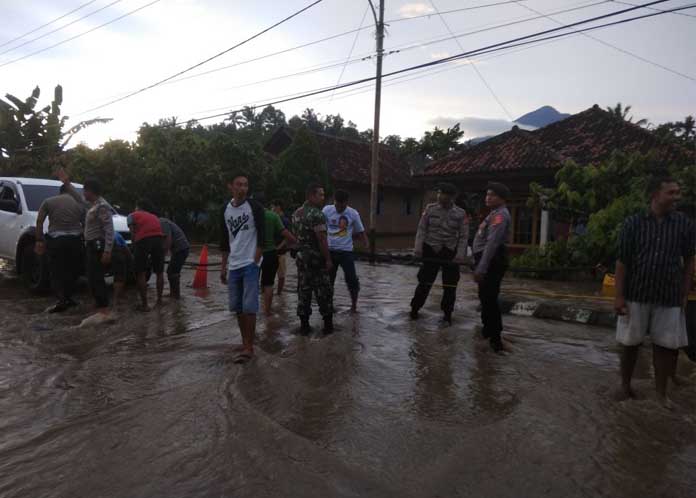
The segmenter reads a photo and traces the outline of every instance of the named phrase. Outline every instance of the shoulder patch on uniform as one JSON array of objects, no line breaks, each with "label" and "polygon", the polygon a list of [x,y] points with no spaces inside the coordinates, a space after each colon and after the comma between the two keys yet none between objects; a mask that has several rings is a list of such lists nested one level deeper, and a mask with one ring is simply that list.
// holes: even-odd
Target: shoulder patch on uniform
[{"label": "shoulder patch on uniform", "polygon": [[491,225],[497,225],[503,223],[505,218],[504,217],[502,214],[498,213],[493,217],[491,221]]}]

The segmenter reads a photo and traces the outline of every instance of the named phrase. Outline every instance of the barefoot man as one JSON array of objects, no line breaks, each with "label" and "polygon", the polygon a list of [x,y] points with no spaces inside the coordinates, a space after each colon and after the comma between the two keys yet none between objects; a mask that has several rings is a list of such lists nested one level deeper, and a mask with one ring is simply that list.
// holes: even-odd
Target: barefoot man
[{"label": "barefoot man", "polygon": [[676,368],[678,350],[688,344],[685,319],[688,292],[694,267],[695,239],[696,235],[694,225],[683,215],[675,211],[675,206],[681,197],[679,185],[674,179],[664,176],[653,179],[649,184],[650,206],[646,212],[634,215],[626,219],[621,230],[616,268],[616,287],[615,310],[619,317],[617,324],[617,342],[622,345],[621,364],[622,387],[620,393],[620,399],[634,398],[635,394],[631,387],[631,380],[638,355],[638,350],[646,335],[650,334],[653,345],[653,361],[656,389],[659,400],[666,406],[671,406],[667,396],[668,379],[673,376]]},{"label": "barefoot man", "polygon": [[228,188],[233,198],[223,207],[223,219],[221,249],[222,255],[221,282],[228,285],[229,310],[237,314],[237,320],[242,338],[242,346],[239,354],[235,359],[235,363],[245,363],[253,357],[257,313],[259,309],[259,279],[263,245],[265,220],[263,207],[255,201],[247,198],[249,187],[248,177],[244,174],[232,175],[228,183]]}]

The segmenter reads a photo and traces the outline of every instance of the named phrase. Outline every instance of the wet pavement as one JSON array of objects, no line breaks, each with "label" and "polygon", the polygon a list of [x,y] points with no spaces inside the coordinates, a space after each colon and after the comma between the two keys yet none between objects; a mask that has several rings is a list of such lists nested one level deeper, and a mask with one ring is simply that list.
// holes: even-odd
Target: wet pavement
[{"label": "wet pavement", "polygon": [[[419,322],[408,321],[407,312],[417,267],[359,265],[363,288],[359,314],[348,313],[349,300],[340,276],[337,285],[337,332],[321,338],[319,316],[312,316],[316,333],[307,338],[294,335],[296,298],[290,291],[275,301],[277,315],[259,317],[257,358],[243,367],[232,363],[232,348],[240,342],[236,322],[226,309],[226,292],[211,272],[207,297],[186,289],[182,303],[169,302],[147,314],[130,311],[136,303],[133,289],[118,322],[99,328],[75,329],[89,309],[87,295],[80,295],[81,307],[57,318],[42,312],[53,300],[28,294],[6,268],[0,272],[0,497],[15,497],[413,497],[693,497],[696,482],[696,369],[681,355],[679,373],[688,383],[671,394],[677,408],[669,413],[654,401],[649,350],[643,348],[635,385],[643,400],[618,403],[611,398],[618,382],[618,352],[610,329],[508,316],[504,325],[513,352],[503,357],[490,352],[486,343],[475,338],[477,319],[473,285],[463,276],[453,326],[440,323],[439,288],[435,288]],[[190,283],[193,272],[187,271],[182,280]],[[296,283],[291,269],[288,288]]]}]

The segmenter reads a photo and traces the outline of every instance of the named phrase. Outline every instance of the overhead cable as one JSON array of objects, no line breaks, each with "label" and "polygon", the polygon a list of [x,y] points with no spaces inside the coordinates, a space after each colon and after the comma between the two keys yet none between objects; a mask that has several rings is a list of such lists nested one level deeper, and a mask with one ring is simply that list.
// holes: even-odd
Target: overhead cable
[{"label": "overhead cable", "polygon": [[108,4],[85,15],[70,22],[36,37],[26,41],[20,44],[0,52],[0,56],[10,52],[35,42],[48,36],[64,29],[106,9],[124,0],[116,0]]},{"label": "overhead cable", "polygon": [[0,44],[0,48],[6,46],[22,39],[66,17],[97,1],[98,0],[91,0],[56,18],[25,33]]}]

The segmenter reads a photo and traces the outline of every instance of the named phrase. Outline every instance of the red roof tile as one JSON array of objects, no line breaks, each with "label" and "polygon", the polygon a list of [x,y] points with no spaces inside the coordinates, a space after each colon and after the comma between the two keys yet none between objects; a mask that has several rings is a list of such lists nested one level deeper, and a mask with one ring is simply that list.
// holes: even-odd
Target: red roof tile
[{"label": "red roof tile", "polygon": [[478,144],[468,149],[450,155],[427,166],[421,176],[445,176],[472,173],[546,169],[559,167],[565,161],[564,157],[544,145],[530,132],[515,128]]},{"label": "red roof tile", "polygon": [[584,165],[598,162],[609,158],[615,150],[645,153],[654,149],[666,162],[692,160],[694,154],[675,144],[662,140],[646,129],[616,117],[596,106],[589,109],[532,132],[514,129],[432,163],[426,167],[423,176],[449,176],[471,173],[531,170],[536,169],[559,168],[569,159]]},{"label": "red roof tile", "polygon": [[608,159],[617,149],[627,153],[645,153],[654,149],[665,161],[677,161],[685,159],[689,154],[686,150],[675,144],[664,141],[648,130],[637,125],[618,118],[595,105],[586,110],[533,132],[543,143],[566,157],[571,158],[578,164],[588,164],[595,163]]}]

